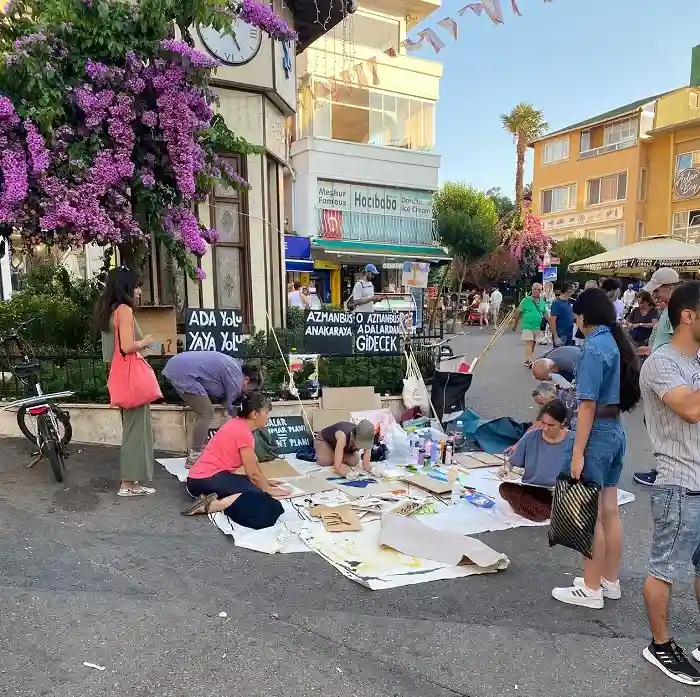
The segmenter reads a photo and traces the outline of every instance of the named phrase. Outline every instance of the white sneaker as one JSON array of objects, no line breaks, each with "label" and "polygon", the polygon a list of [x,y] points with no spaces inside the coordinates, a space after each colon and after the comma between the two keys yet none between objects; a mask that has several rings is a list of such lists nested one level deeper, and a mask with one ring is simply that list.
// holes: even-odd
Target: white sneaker
[{"label": "white sneaker", "polygon": [[[617,600],[621,598],[621,588],[619,579],[614,583],[602,578],[601,579],[601,587],[604,598]],[[580,588],[585,586],[583,577],[576,577],[574,580],[573,585]]]},{"label": "white sneaker", "polygon": [[554,588],[552,591],[552,596],[559,601],[567,604],[576,605],[593,609],[603,609],[604,603],[602,588],[594,591],[584,586],[582,587],[573,586],[565,588]]}]

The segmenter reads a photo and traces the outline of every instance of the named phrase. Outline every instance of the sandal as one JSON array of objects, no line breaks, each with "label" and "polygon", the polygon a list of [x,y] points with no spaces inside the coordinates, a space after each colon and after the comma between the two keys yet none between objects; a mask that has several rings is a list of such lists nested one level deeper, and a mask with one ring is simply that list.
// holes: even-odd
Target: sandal
[{"label": "sandal", "polygon": [[[211,503],[217,500],[217,494],[204,495],[200,495],[192,505],[180,513],[185,516],[190,516],[200,514],[208,514]],[[204,506],[203,510],[200,509]]]}]

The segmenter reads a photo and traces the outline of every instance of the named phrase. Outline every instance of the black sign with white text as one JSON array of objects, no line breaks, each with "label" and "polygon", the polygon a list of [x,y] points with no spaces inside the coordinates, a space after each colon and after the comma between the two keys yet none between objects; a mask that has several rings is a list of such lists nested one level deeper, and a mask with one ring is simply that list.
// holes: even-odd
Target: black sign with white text
[{"label": "black sign with white text", "polygon": [[302,416],[283,416],[279,417],[270,417],[267,426],[268,432],[275,438],[279,452],[282,454],[291,454],[295,453],[300,449],[311,444],[311,435],[307,429]]},{"label": "black sign with white text", "polygon": [[404,325],[405,317],[402,313],[390,312],[353,312],[309,311],[306,318],[305,333],[305,350],[310,353],[317,353],[321,355],[350,355],[354,354],[373,355],[399,355],[401,351],[401,338],[406,330]]},{"label": "black sign with white text", "polygon": [[216,351],[234,356],[239,353],[239,347],[243,340],[242,334],[243,316],[233,309],[207,309],[187,308],[185,319],[185,351]]},{"label": "black sign with white text", "polygon": [[355,321],[354,313],[338,311],[309,311],[306,317],[305,332],[305,349],[307,353],[316,353],[324,355],[351,355],[353,351],[354,334],[353,330]]}]

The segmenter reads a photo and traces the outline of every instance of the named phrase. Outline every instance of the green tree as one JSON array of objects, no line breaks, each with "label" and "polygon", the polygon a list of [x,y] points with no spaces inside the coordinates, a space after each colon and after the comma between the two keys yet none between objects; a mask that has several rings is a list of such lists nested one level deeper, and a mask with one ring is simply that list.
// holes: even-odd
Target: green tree
[{"label": "green tree", "polygon": [[434,196],[433,202],[437,223],[439,240],[449,248],[454,260],[453,273],[458,279],[458,293],[460,302],[469,264],[495,250],[497,244],[496,227],[498,216],[494,202],[487,194],[469,185],[459,182],[446,182]]},{"label": "green tree", "polygon": [[499,221],[512,215],[515,210],[515,204],[511,198],[503,194],[500,187],[493,187],[485,192],[494,203]]},{"label": "green tree", "polygon": [[565,280],[568,275],[568,268],[570,264],[605,252],[606,248],[600,243],[594,240],[585,238],[569,238],[555,243],[552,250],[552,256],[559,257],[560,261],[559,268],[560,279]]},{"label": "green tree", "polygon": [[501,121],[504,128],[513,138],[516,146],[515,206],[517,213],[522,215],[525,189],[524,180],[524,166],[527,147],[532,140],[541,136],[550,128],[544,118],[542,110],[537,110],[531,103],[519,103],[509,113],[501,115]]}]

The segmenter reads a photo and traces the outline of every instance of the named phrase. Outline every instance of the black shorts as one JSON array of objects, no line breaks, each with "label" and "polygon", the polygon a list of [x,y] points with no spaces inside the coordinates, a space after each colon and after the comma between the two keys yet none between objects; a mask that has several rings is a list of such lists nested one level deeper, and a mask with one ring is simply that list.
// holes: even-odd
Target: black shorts
[{"label": "black shorts", "polygon": [[261,529],[273,526],[284,511],[282,503],[257,487],[245,475],[239,475],[228,472],[221,472],[211,477],[202,479],[196,478],[188,478],[186,486],[188,491],[193,497],[215,493],[220,499],[236,494],[241,494],[224,512],[234,522],[253,529]]}]

